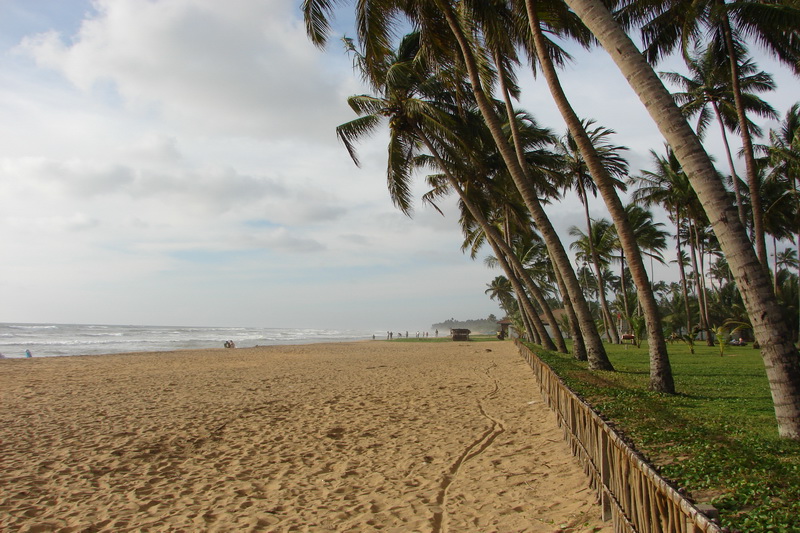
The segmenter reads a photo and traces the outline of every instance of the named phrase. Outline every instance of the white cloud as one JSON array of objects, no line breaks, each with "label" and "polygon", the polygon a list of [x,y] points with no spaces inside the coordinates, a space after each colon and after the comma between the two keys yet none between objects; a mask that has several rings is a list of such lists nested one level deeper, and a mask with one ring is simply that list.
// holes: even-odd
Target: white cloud
[{"label": "white cloud", "polygon": [[19,48],[36,59],[37,65],[59,71],[82,90],[100,95],[110,90],[119,95],[130,109],[143,113],[153,111],[194,132],[265,138],[278,135],[307,138],[316,136],[315,123],[334,123],[343,115],[344,97],[353,85],[349,73],[325,64],[332,56],[321,55],[310,43],[288,0],[264,2],[245,0],[224,3],[213,0],[164,0],[157,2],[143,2],[136,0],[97,0],[93,17],[85,19],[77,35],[67,36],[51,31],[26,38]]}]

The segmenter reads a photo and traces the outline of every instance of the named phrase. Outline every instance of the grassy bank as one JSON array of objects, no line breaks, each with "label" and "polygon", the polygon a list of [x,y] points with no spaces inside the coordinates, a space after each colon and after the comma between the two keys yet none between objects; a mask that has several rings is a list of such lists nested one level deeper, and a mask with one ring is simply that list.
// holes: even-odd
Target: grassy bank
[{"label": "grassy bank", "polygon": [[649,368],[647,347],[607,345],[608,355],[618,372],[588,372],[585,364],[566,356],[534,348],[535,352],[559,374],[569,386],[615,424],[651,462],[662,475],[685,489],[696,502],[710,503],[720,510],[721,524],[735,530],[753,532],[769,531],[800,532],[800,443],[779,439],[769,389],[760,354],[751,347],[727,347],[725,357],[720,357],[718,347],[697,346],[693,355],[685,344],[669,345],[669,352],[678,394],[672,396],[648,392]]}]

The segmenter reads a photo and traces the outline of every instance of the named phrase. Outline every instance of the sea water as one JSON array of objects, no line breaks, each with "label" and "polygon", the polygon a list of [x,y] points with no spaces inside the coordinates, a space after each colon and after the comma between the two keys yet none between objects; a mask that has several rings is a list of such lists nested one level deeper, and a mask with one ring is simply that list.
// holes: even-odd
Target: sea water
[{"label": "sea water", "polygon": [[26,357],[26,349],[35,357],[111,354],[118,353],[188,349],[222,348],[226,341],[233,341],[237,347],[248,347],[269,345],[296,344],[371,339],[375,332],[367,331],[327,329],[232,327],[184,327],[117,325],[25,324],[0,323],[0,354],[7,358]]}]

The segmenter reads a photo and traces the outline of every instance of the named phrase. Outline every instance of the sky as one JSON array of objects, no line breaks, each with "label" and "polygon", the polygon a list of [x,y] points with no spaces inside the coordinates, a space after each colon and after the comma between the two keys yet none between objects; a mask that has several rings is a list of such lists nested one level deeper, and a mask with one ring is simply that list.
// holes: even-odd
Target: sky
[{"label": "sky", "polygon": [[[502,314],[483,291],[500,272],[460,252],[462,241],[454,199],[440,204],[445,216],[418,202],[410,219],[392,206],[385,182],[386,131],[358,145],[362,166],[357,168],[335,136],[335,126],[355,118],[345,98],[364,92],[337,37],[354,34],[348,9],[338,12],[330,45],[324,51],[314,47],[306,37],[298,0],[70,0],[0,0],[0,302],[0,322],[287,327],[374,330],[427,330],[434,322]],[[616,143],[628,146],[632,171],[647,167],[650,149],[662,150],[663,141],[636,98],[604,52],[581,53],[562,74],[567,93],[579,113],[617,131]],[[559,133],[565,129],[544,85],[523,71],[521,106]],[[780,90],[765,97],[781,114],[800,97],[797,80],[783,68],[759,59],[759,66],[775,75]],[[582,225],[582,208],[574,196],[546,209],[565,238],[570,225]],[[592,202],[592,216],[607,216],[600,202]],[[420,176],[413,191],[418,199],[426,190]],[[709,151],[718,152],[721,144],[709,135]]]}]

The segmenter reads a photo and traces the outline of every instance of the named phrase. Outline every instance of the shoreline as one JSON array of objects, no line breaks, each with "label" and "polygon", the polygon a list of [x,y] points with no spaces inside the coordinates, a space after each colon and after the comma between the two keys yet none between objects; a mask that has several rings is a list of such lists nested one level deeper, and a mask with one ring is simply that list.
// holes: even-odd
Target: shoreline
[{"label": "shoreline", "polygon": [[132,531],[145,527],[161,530],[337,531],[383,529],[389,531],[612,531],[600,518],[600,510],[580,466],[571,455],[552,414],[538,397],[530,371],[511,342],[391,343],[366,340],[242,348],[33,358],[30,365],[0,363],[0,450],[8,461],[0,476],[1,529],[51,531]]}]

